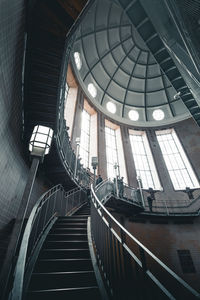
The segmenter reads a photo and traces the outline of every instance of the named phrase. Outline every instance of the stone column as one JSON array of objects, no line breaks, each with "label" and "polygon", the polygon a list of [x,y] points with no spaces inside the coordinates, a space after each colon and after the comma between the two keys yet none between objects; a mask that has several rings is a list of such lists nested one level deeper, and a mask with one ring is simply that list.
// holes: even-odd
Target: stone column
[{"label": "stone column", "polygon": [[77,98],[75,111],[74,122],[73,121],[72,137],[71,141],[72,147],[75,151],[76,149],[76,145],[75,141],[77,137],[80,137],[81,133],[81,116],[84,104],[84,96],[80,88],[78,88]]},{"label": "stone column", "polygon": [[166,165],[160,148],[155,132],[155,130],[149,129],[145,131],[146,132],[149,143],[154,160],[156,168],[159,178],[161,185],[163,188],[165,193],[169,193],[173,191],[174,192],[173,184],[172,184]]},{"label": "stone column", "polygon": [[107,166],[106,155],[106,151],[105,132],[105,119],[104,115],[100,112],[98,112],[97,115],[97,128],[98,132],[97,136],[98,140],[97,139],[98,157],[98,174],[100,174],[104,180],[105,179],[107,178]]},{"label": "stone column", "polygon": [[135,189],[138,185],[137,182],[137,178],[134,161],[133,157],[132,152],[129,135],[127,126],[121,125],[121,132],[123,148],[125,161],[126,168],[128,181],[129,186],[135,187]]}]

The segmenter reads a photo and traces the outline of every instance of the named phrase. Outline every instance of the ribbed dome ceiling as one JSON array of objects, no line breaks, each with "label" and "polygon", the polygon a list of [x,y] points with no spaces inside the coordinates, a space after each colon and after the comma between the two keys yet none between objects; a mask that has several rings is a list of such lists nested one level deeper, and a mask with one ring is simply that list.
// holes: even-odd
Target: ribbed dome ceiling
[{"label": "ribbed dome ceiling", "polygon": [[[159,65],[143,40],[135,26],[131,22],[123,8],[113,1],[103,0],[97,0],[93,5],[88,12],[77,31],[76,38],[71,56],[73,67],[77,77],[86,94],[97,107],[106,114],[119,121],[140,126],[156,126],[170,123],[187,118],[189,114],[181,99],[174,99],[174,96],[177,92],[161,69]],[[161,109],[165,115],[163,121],[155,121],[153,117],[153,113],[155,109]],[[116,104],[116,112],[114,115],[108,112],[106,105],[109,101]],[[136,110],[139,114],[139,119],[136,121],[131,121],[128,115],[130,110]],[[88,91],[88,84],[93,83],[96,89],[97,95],[93,98]],[[81,64],[80,70],[76,67],[74,56],[75,51],[80,54]]]}]

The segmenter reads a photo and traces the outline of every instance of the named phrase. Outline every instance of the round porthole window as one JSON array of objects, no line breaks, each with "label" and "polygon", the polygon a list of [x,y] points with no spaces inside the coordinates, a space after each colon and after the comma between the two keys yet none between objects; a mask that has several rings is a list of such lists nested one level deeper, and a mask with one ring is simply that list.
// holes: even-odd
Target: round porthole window
[{"label": "round porthole window", "polygon": [[74,52],[74,59],[77,69],[80,70],[82,65],[82,62],[80,57],[80,53],[78,52]]},{"label": "round porthole window", "polygon": [[88,90],[92,97],[95,98],[97,94],[97,92],[96,88],[93,83],[89,83],[91,84],[88,84]]},{"label": "round porthole window", "polygon": [[108,111],[113,114],[116,112],[116,105],[112,102],[107,102],[106,106]]},{"label": "round porthole window", "polygon": [[128,114],[128,115],[130,119],[130,120],[135,121],[137,121],[139,119],[139,115],[138,111],[134,110],[130,110]]},{"label": "round porthole window", "polygon": [[164,119],[165,114],[164,114],[163,110],[159,109],[157,109],[153,111],[153,116],[154,120],[159,121]]}]

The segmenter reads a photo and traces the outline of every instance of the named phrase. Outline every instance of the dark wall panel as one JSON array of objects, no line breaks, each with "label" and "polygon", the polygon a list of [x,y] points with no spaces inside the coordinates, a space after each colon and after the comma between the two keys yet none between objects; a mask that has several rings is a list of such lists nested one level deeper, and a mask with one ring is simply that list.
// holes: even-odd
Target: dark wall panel
[{"label": "dark wall panel", "polygon": [[[28,167],[25,162],[23,157],[22,142],[21,138],[22,134],[22,94],[21,90],[22,84],[22,67],[24,43],[25,19],[25,1],[21,0],[14,0],[10,1],[0,0],[0,86],[0,229],[12,219],[16,215],[23,192],[28,172]],[[34,187],[33,197],[31,206],[42,192],[43,188],[41,182]]]}]

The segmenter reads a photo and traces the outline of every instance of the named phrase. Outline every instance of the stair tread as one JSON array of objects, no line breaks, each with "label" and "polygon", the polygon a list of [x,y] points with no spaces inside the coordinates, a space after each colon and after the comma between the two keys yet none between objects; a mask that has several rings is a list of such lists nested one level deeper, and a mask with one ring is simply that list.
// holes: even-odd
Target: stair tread
[{"label": "stair tread", "polygon": [[64,241],[60,240],[56,240],[52,241],[47,241],[47,243],[72,243],[70,242],[77,243],[75,242],[80,243],[78,242],[83,243],[88,243],[88,241],[80,240],[68,240]]},{"label": "stair tread", "polygon": [[89,258],[65,258],[67,259],[61,258],[46,258],[48,259],[43,258],[41,259],[39,259],[38,262],[43,261],[79,261],[77,260],[83,261],[81,260],[87,261],[91,261],[91,259]]},{"label": "stair tread", "polygon": [[88,223],[86,222],[78,222],[74,223],[76,222],[72,223],[66,223],[68,224],[60,222],[59,224],[55,224],[56,227],[56,225],[63,226],[61,225],[65,226],[68,225],[66,226],[73,225],[77,225],[75,224],[80,225],[84,225],[84,226]]},{"label": "stair tread", "polygon": [[77,287],[61,288],[45,289],[33,290],[29,290],[29,292],[42,292],[57,291],[77,290],[94,289],[98,289],[98,286],[94,285],[95,286],[91,286]]},{"label": "stair tread", "polygon": [[75,228],[71,227],[73,228],[69,227],[65,228],[59,228],[53,227],[52,230],[56,230],[54,229],[59,230],[87,230],[87,228],[78,228],[80,227]]},{"label": "stair tread", "polygon": [[83,235],[87,236],[87,234],[83,233],[79,233],[71,234],[69,233],[63,234],[49,233],[50,237],[52,235],[58,235],[56,236],[63,235],[74,235],[72,236],[77,235],[78,236],[79,235]]},{"label": "stair tread", "polygon": [[51,249],[47,248],[45,248],[41,251],[81,251],[79,250],[84,251],[90,251],[88,249],[80,248],[71,248],[73,249],[65,248],[60,248],[62,249],[58,248],[52,248],[54,249],[50,248]]},{"label": "stair tread", "polygon": [[62,275],[77,274],[84,274],[89,273],[91,274],[95,272],[92,270],[87,270],[83,271],[69,271],[53,272],[35,272],[31,274],[35,276],[39,275],[37,276],[44,275]]}]

